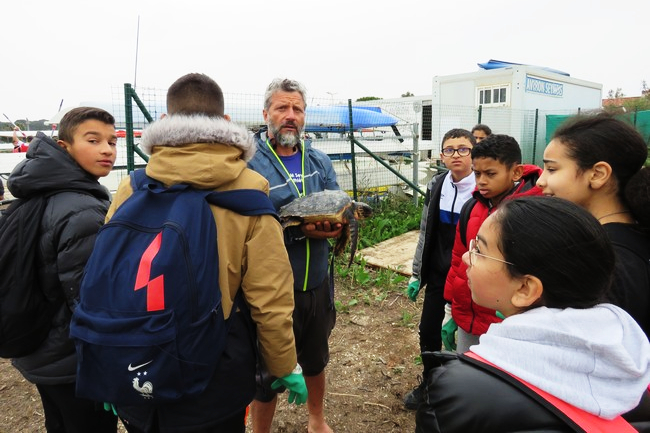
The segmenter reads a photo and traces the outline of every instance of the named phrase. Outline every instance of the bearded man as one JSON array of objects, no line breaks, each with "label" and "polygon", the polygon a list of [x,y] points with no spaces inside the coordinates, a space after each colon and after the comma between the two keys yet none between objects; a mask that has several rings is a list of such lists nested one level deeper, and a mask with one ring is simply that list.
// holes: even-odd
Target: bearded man
[{"label": "bearded man", "polygon": [[[327,264],[331,246],[327,239],[337,237],[341,232],[343,226],[324,221],[285,228],[284,241],[293,270],[295,305],[293,315],[293,324],[298,362],[302,369],[308,392],[307,404],[309,414],[308,433],[332,432],[325,420],[323,406],[325,387],[325,368],[329,360],[328,339],[335,323],[336,317],[333,296],[334,292],[332,271]],[[270,183],[270,197],[276,209],[298,198],[318,191],[339,189],[331,161],[325,153],[312,147],[310,142],[301,140],[305,124],[306,91],[301,83],[288,79],[274,79],[266,90],[263,114],[267,127],[256,134],[257,152],[248,166],[265,177]],[[252,407],[253,429],[254,433],[270,432],[277,401],[277,393],[282,389],[272,389],[270,385],[275,378],[269,376],[261,365],[258,383],[258,390]]]}]

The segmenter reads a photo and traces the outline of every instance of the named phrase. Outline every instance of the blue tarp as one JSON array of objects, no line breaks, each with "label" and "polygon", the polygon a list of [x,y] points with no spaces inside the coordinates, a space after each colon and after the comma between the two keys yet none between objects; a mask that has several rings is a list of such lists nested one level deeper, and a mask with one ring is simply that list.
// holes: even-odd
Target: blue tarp
[{"label": "blue tarp", "polygon": [[570,76],[570,74],[565,72],[550,68],[546,67],[542,67],[533,65],[528,65],[517,63],[508,62],[490,59],[487,63],[478,63],[478,66],[483,69],[489,70],[503,68],[513,66],[530,66],[545,70],[551,72],[567,76]]},{"label": "blue tarp", "polygon": [[[306,110],[306,119],[305,132],[344,132],[349,131],[349,121],[350,119],[348,106],[308,106]],[[355,130],[367,128],[397,125],[398,120],[394,117],[381,111],[380,107],[352,106],[352,122]]]},{"label": "blue tarp", "polygon": [[[306,111],[306,119],[305,132],[349,132],[349,110],[347,105],[330,105],[314,106],[308,105]],[[383,113],[380,107],[374,106],[352,106],[354,130],[376,127],[391,126],[398,124],[398,119],[389,114]],[[249,127],[264,125],[261,105],[230,104],[226,101],[225,112],[230,115],[233,121]],[[118,127],[123,129],[125,121],[123,110],[115,110],[111,104],[106,102],[88,102],[87,106],[99,107],[114,113]],[[133,102],[133,122],[136,129],[144,128],[148,123],[137,105]],[[159,119],[161,114],[166,112],[165,106],[150,104],[147,108],[154,121]],[[59,113],[55,118],[49,120],[53,123],[58,123],[63,114]]]}]

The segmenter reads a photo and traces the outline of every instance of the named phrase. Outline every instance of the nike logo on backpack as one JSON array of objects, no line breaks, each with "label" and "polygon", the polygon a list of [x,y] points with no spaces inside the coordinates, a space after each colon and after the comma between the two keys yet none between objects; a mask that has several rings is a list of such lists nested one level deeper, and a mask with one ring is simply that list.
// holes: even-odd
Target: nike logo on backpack
[{"label": "nike logo on backpack", "polygon": [[153,360],[151,360],[147,362],[139,365],[133,366],[130,364],[129,363],[128,370],[129,371],[134,371],[153,362]]}]

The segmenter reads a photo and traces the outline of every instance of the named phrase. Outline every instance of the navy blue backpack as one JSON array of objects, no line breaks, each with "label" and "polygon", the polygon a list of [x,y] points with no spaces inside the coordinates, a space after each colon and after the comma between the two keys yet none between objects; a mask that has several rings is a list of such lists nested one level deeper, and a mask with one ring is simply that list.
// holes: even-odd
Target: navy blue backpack
[{"label": "navy blue backpack", "polygon": [[[80,289],[80,302],[73,314],[70,334],[75,342],[78,357],[76,393],[79,397],[122,405],[156,404],[198,395],[205,389],[214,373],[225,346],[229,325],[223,316],[219,283],[219,264],[216,238],[217,228],[209,203],[247,215],[275,214],[275,210],[267,195],[260,191],[247,189],[221,192],[198,190],[182,184],[166,188],[139,169],[130,175],[134,193],[117,210],[109,222],[100,229],[93,251],[86,266]],[[245,307],[240,291],[232,308]]]}]

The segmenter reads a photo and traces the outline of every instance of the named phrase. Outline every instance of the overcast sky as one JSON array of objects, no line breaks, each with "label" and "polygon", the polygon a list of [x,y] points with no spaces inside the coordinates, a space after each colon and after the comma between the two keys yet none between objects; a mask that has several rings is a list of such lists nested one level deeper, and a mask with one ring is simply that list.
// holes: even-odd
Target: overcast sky
[{"label": "overcast sky", "polygon": [[650,82],[650,57],[647,44],[650,0],[519,0],[403,0],[397,1],[375,0],[233,0],[173,0],[116,0],[99,2],[84,0],[24,0],[3,2],[1,41],[4,57],[0,81],[0,111],[13,119],[48,119],[56,113],[63,98],[65,106],[74,106],[83,101],[110,101],[126,82],[145,87],[165,89],[177,78],[189,72],[202,72],[214,78],[227,93],[261,94],[273,77],[286,76],[304,82],[311,97],[344,100],[368,96],[395,98],[408,91],[417,95],[431,94],[432,77],[477,71],[477,64],[493,59],[549,67],[567,72],[573,77],[602,84],[605,98],[609,89],[621,88],[627,96],[640,95],[643,80]]}]

